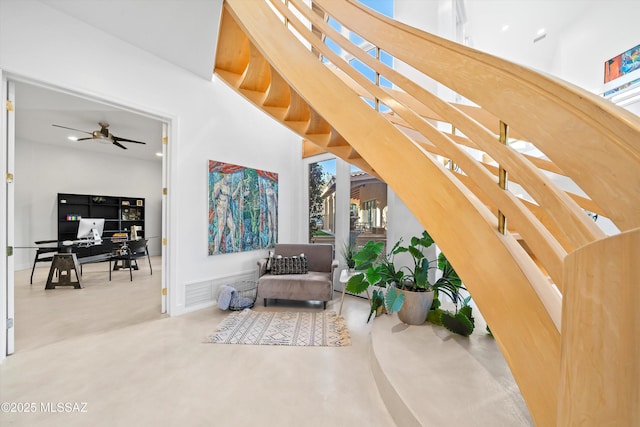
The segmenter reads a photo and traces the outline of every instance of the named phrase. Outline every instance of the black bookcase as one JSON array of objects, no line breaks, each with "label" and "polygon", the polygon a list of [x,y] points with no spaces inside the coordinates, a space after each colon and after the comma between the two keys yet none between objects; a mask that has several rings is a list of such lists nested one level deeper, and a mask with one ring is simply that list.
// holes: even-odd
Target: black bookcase
[{"label": "black bookcase", "polygon": [[130,233],[132,225],[139,227],[137,235],[144,238],[145,226],[145,199],[137,197],[120,197],[97,195],[91,195],[58,193],[58,241],[77,240],[78,222],[80,218],[105,218],[103,238],[108,239],[116,233]]}]

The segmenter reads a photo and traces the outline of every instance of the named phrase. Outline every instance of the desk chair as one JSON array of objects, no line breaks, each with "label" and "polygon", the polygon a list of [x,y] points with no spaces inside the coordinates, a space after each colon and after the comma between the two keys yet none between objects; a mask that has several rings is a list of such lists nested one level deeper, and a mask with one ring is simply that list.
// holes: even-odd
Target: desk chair
[{"label": "desk chair", "polygon": [[[119,269],[120,267],[125,268],[128,266],[130,274],[130,279],[132,282],[132,269],[138,269],[137,259],[142,258],[146,256],[148,259],[150,270],[150,274],[152,274],[152,268],[146,239],[142,239],[138,240],[127,241],[121,248],[118,254],[111,256],[109,263],[110,263],[109,274],[109,280],[111,280],[111,271]],[[113,270],[111,267],[111,261],[114,262]],[[118,266],[118,261],[122,262],[122,266]]]},{"label": "desk chair", "polygon": [[[53,256],[59,252],[59,248],[55,247],[38,247],[34,260],[34,261],[30,278],[30,284],[32,284],[33,277],[36,265],[39,262],[50,262],[53,260]],[[34,243],[37,245],[57,242],[57,240],[47,240],[43,241],[35,241]]]}]

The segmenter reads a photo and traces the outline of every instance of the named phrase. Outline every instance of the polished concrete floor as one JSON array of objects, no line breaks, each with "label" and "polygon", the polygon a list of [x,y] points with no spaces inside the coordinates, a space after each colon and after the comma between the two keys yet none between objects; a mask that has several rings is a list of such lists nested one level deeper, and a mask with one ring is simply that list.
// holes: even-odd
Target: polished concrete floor
[{"label": "polished concrete floor", "polygon": [[[11,402],[20,413],[0,411],[0,425],[31,426],[245,426],[396,426],[373,376],[371,358],[397,358],[399,349],[407,346],[412,362],[418,352],[429,358],[428,348],[416,348],[417,343],[371,344],[372,323],[367,324],[368,302],[347,295],[343,311],[351,336],[352,346],[337,348],[204,344],[203,340],[227,314],[213,307],[175,317],[160,315],[160,259],[154,258],[154,275],[148,275],[148,265],[134,273],[134,282],[129,281],[128,272],[118,272],[109,283],[106,264],[87,265],[84,270],[85,289],[60,288],[44,291],[47,268],[37,268],[33,286],[28,284],[30,271],[15,272],[16,352],[0,365],[0,402]],[[506,367],[494,344],[470,358],[475,360],[492,353],[489,371],[479,364],[479,374],[468,373],[473,380],[462,385],[456,379],[455,371],[461,368],[466,371],[473,368],[457,355],[453,367],[442,366],[439,387],[448,387],[447,395],[455,397],[459,387],[471,388],[487,402],[477,417],[466,419],[466,426],[510,426],[531,425],[523,402],[509,375],[504,375]],[[465,414],[467,403],[452,399],[450,407],[430,404],[426,397],[419,402],[420,412]],[[427,389],[423,383],[406,380],[401,376],[389,378],[411,395],[422,396]],[[268,310],[318,310],[317,305],[281,302]],[[378,324],[381,339],[399,327],[391,317]],[[423,425],[457,426],[460,417],[438,417],[438,424],[422,421]],[[327,308],[338,310],[339,293]],[[508,416],[481,418],[483,414],[504,413]],[[405,337],[415,341],[410,335],[395,334],[394,339]],[[475,398],[465,389],[464,398]],[[500,396],[492,405],[490,395]],[[416,332],[416,328],[399,328]]]}]

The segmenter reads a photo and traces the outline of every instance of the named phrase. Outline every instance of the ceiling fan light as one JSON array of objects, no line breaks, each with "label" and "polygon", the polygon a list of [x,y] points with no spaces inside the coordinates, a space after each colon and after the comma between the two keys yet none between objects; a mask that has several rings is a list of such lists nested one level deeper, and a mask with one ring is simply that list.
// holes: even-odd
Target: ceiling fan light
[{"label": "ceiling fan light", "polygon": [[67,139],[73,141],[78,141],[78,138],[74,136],[68,136]]}]

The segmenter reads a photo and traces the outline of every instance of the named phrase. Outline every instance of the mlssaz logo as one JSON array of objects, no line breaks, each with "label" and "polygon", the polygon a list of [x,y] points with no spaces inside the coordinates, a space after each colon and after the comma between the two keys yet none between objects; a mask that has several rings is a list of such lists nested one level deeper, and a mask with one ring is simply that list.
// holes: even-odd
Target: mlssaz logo
[{"label": "mlssaz logo", "polygon": [[57,413],[87,413],[87,402],[41,402],[40,412]]}]

